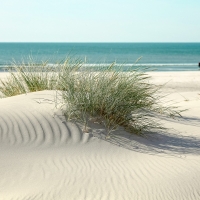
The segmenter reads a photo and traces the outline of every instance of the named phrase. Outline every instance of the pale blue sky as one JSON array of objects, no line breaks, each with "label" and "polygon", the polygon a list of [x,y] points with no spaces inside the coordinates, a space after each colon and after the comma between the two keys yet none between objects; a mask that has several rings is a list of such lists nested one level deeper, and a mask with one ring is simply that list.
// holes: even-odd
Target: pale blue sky
[{"label": "pale blue sky", "polygon": [[0,0],[0,42],[200,42],[200,0],[122,0],[47,0]]}]

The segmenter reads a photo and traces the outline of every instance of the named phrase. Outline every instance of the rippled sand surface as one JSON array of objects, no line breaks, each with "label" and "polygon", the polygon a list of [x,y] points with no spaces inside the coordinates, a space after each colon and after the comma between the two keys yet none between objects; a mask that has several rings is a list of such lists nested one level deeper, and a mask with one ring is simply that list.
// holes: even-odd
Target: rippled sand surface
[{"label": "rippled sand surface", "polygon": [[97,124],[92,124],[89,133],[83,133],[80,125],[68,122],[64,118],[61,111],[55,107],[54,99],[55,95],[55,91],[44,91],[0,99],[0,200],[64,200],[68,199],[73,200],[129,200],[137,199],[146,200],[163,200],[167,199],[186,200],[200,200],[200,84],[199,74],[192,74],[193,78],[188,75],[189,83],[181,86],[181,82],[185,81],[181,76],[187,77],[185,73],[179,74],[161,73],[153,74],[152,83],[159,84],[168,79],[169,83],[163,90],[164,94],[170,92],[166,99],[171,100],[182,108],[190,109],[183,113],[183,117],[175,120],[166,118],[159,118],[168,129],[148,136],[146,138],[128,134],[121,128],[115,132],[115,137],[105,141],[105,128]]}]

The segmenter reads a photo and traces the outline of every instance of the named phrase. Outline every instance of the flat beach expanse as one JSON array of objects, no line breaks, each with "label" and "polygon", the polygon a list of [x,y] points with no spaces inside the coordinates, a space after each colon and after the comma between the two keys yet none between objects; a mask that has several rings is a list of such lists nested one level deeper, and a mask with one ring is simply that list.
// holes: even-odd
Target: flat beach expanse
[{"label": "flat beach expanse", "polygon": [[[130,200],[200,200],[200,71],[195,72],[149,72],[151,84],[165,84],[160,92],[166,96],[163,101],[187,110],[182,113],[183,117],[175,119],[159,118],[167,129],[144,137],[129,134],[121,127],[114,133],[116,137],[106,140],[104,127],[94,123],[88,133],[83,133],[80,125],[67,122],[59,109],[55,105],[55,91],[43,91],[0,99],[0,200]],[[4,78],[8,73],[0,73],[0,79]]]}]

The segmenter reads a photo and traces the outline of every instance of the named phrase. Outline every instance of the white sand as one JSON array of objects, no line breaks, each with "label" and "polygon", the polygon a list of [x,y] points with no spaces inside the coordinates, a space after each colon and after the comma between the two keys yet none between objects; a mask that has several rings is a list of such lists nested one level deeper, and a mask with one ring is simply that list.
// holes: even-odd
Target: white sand
[{"label": "white sand", "polygon": [[[153,77],[151,81],[156,84],[161,84],[168,81],[170,82],[163,88],[163,93],[172,93],[165,98],[177,103],[182,108],[190,108],[184,114],[182,119],[174,120],[165,118],[161,119],[168,130],[150,135],[146,138],[130,135],[121,129],[116,132],[117,137],[107,141],[104,140],[104,131],[103,127],[95,125],[90,134],[82,132],[79,126],[65,121],[59,110],[55,109],[54,98],[55,92],[51,91],[43,91],[4,99],[0,99],[0,200],[98,200],[136,200],[134,199],[147,200],[187,200],[200,199],[200,72],[150,72]],[[0,73],[1,78],[6,74]]]}]

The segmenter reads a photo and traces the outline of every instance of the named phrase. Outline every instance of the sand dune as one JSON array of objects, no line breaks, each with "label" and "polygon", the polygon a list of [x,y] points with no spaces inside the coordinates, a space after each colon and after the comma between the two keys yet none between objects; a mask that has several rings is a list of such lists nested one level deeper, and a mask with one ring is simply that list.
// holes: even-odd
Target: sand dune
[{"label": "sand dune", "polygon": [[[52,91],[45,91],[32,93],[25,95],[21,95],[4,99],[0,99],[0,200],[77,200],[118,200],[138,199],[145,200],[161,200],[170,199],[187,200],[200,199],[200,92],[198,82],[199,73],[192,75],[195,83],[181,87],[181,81],[185,82],[181,77],[177,83],[175,76],[186,76],[181,73],[173,76],[168,73],[168,79],[172,82],[164,87],[163,93],[171,91],[173,93],[166,97],[179,105],[182,108],[190,108],[184,113],[183,117],[176,120],[159,117],[168,129],[154,134],[148,135],[146,138],[128,134],[121,128],[115,132],[115,137],[105,141],[105,131],[103,127],[99,125],[93,124],[90,133],[83,133],[80,125],[66,121],[59,109],[55,108],[54,97],[56,92]],[[167,79],[167,73],[154,74],[152,82],[159,84]],[[162,76],[166,76],[164,80]]]}]

